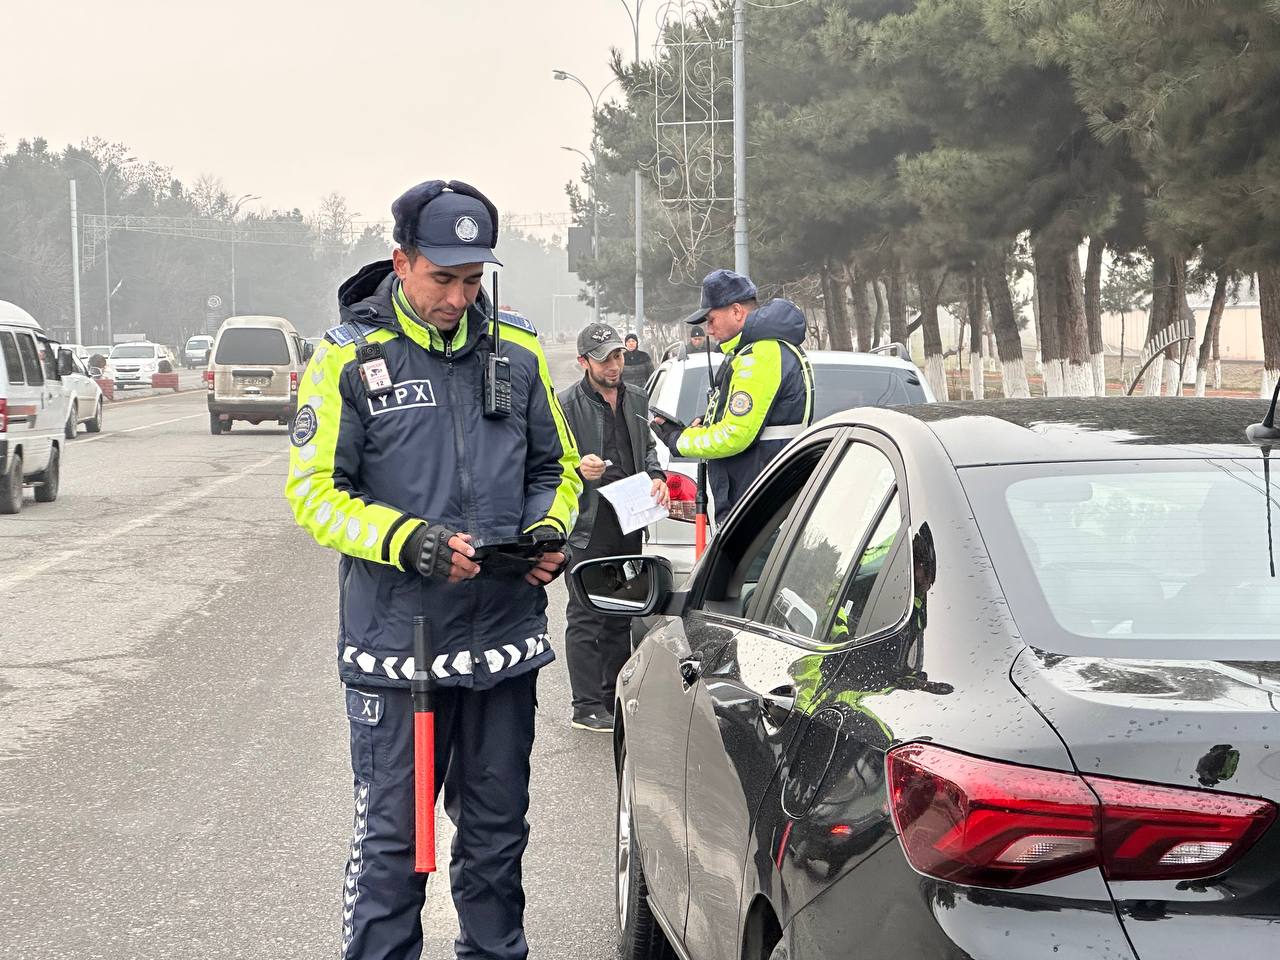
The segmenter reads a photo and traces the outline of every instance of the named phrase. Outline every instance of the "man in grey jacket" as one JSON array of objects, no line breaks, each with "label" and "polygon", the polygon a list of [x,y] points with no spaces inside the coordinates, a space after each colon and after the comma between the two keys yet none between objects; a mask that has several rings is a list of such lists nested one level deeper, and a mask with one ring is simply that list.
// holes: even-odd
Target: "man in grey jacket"
[{"label": "man in grey jacket", "polygon": [[[623,534],[612,506],[598,494],[598,487],[638,473],[647,473],[652,479],[651,493],[657,503],[670,504],[663,471],[658,463],[655,440],[648,427],[648,400],[644,390],[623,381],[624,346],[613,327],[593,322],[578,334],[579,365],[585,370],[583,379],[557,395],[582,456],[579,471],[585,482],[579,504],[579,516],[569,538],[569,565],[591,558],[640,553],[642,546],[642,531]],[[618,672],[630,654],[630,617],[602,616],[584,607],[571,592],[566,614],[567,622],[565,644],[573,703],[572,727],[606,733],[613,729],[614,684]]]}]

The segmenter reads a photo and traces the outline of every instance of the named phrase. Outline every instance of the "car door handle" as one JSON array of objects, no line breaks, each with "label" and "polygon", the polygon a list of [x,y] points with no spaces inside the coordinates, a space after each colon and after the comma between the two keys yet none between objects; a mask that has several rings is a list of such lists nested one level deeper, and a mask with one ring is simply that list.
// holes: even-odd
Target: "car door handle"
[{"label": "car door handle", "polygon": [[789,685],[782,685],[760,696],[760,705],[761,715],[775,726],[782,726],[794,710],[796,701],[796,687]]},{"label": "car door handle", "polygon": [[690,687],[697,682],[701,675],[703,670],[703,659],[699,656],[695,656],[680,661],[678,666],[682,680],[686,687]]}]

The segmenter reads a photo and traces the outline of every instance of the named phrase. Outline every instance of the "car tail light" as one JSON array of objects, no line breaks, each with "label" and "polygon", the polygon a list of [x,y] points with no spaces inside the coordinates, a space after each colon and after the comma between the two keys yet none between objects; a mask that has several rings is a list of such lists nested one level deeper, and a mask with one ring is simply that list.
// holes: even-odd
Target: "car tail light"
[{"label": "car tail light", "polygon": [[5,432],[7,429],[8,407],[7,399],[3,398],[0,398],[0,432]]},{"label": "car tail light", "polygon": [[299,379],[297,371],[290,371],[290,390],[292,393],[296,393],[298,389]]},{"label": "car tail light", "polygon": [[214,371],[210,370],[205,370],[203,373],[203,379],[208,390],[212,391],[214,388]]},{"label": "car tail light", "polygon": [[671,517],[678,520],[692,521],[696,519],[696,496],[697,492],[696,483],[685,475],[676,471],[666,471],[666,480],[670,497],[668,512]]},{"label": "car tail light", "polygon": [[892,814],[907,858],[920,873],[958,883],[1001,888],[1018,888],[1098,866],[1109,880],[1210,878],[1228,868],[1258,839],[1276,817],[1276,806],[1265,800],[1020,766],[970,756],[930,744],[912,743],[890,751],[886,761]]}]

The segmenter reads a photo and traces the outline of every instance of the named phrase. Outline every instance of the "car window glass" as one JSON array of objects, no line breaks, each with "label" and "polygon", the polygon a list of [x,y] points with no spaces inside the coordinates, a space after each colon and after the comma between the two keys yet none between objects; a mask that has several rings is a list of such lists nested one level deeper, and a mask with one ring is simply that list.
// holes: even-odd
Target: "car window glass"
[{"label": "car window glass", "polygon": [[882,505],[894,485],[894,471],[888,459],[874,447],[860,443],[851,445],[832,472],[793,545],[763,616],[764,623],[813,639],[832,610],[846,576],[856,559],[869,528],[878,519]]},{"label": "car window glass", "polygon": [[814,363],[815,401],[814,419],[818,420],[836,412],[861,406],[888,407],[926,402],[924,390],[916,376],[908,371],[892,367],[861,366],[853,364],[832,364]]},{"label": "car window glass", "polygon": [[711,388],[711,382],[708,378],[706,356],[701,356],[687,362],[684,367],[680,393],[675,414],[678,419],[687,424],[697,417],[702,417],[707,413],[708,399]]},{"label": "car window glass", "polygon": [[220,364],[249,364],[290,365],[290,358],[287,340],[283,332],[273,328],[240,327],[225,330],[219,340],[214,363]]},{"label": "car window glass", "polygon": [[110,359],[156,359],[156,348],[148,344],[126,344],[114,347],[110,355]]},{"label": "car window glass", "polygon": [[[837,609],[831,633],[834,642],[873,634],[896,625],[906,611],[911,589],[909,551],[895,552],[894,548],[902,531],[902,514],[896,492],[865,545],[853,574],[846,586]],[[880,596],[868,612],[879,585]]]},{"label": "car window glass", "polygon": [[28,334],[17,334],[16,338],[24,369],[27,383],[31,385],[43,385],[45,379],[34,339]]},{"label": "car window glass", "polygon": [[788,460],[751,499],[740,504],[733,523],[716,537],[716,554],[708,569],[703,603],[707,608],[736,617],[745,617],[768,560],[776,548],[782,530],[827,448],[825,441],[811,445]]},{"label": "car window glass", "polygon": [[14,336],[11,332],[0,332],[0,352],[2,352],[9,382],[13,384],[26,384],[25,374]]},{"label": "car window glass", "polygon": [[43,365],[45,375],[47,379],[60,380],[61,376],[58,371],[56,351],[51,343],[39,339],[37,346]]}]

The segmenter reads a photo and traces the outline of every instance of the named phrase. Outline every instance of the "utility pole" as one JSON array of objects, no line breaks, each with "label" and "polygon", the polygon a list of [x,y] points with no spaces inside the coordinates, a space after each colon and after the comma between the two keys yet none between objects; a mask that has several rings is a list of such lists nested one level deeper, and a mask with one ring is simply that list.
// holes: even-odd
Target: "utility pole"
[{"label": "utility pole", "polygon": [[735,271],[744,275],[749,275],[749,259],[747,226],[746,139],[745,52],[746,29],[745,14],[745,0],[735,0],[733,24],[733,110],[734,154],[734,210],[735,218],[734,233]]},{"label": "utility pole", "polygon": [[[644,313],[643,243],[642,184],[642,174],[638,166],[634,173],[634,218],[635,240],[635,312],[634,327],[637,337],[643,336]],[[638,70],[640,63],[640,14],[645,0],[636,0],[634,15],[626,0],[620,0],[627,12],[633,26],[634,46],[634,62]]]},{"label": "utility pole", "polygon": [[76,182],[74,178],[69,178],[69,189],[71,222],[73,303],[75,338],[76,344],[83,344],[80,288],[79,247],[79,239]]},{"label": "utility pole", "polygon": [[[105,301],[105,343],[109,345],[113,344],[113,332],[111,312],[111,298],[114,291],[111,284],[110,261],[109,257],[111,228],[108,223],[105,227],[103,238]],[[72,162],[78,162],[92,170],[97,176],[101,185],[103,201],[103,219],[106,224],[108,214],[107,197],[107,176],[101,168],[79,157],[71,157]],[[128,164],[135,162],[136,158],[131,155],[120,162]],[[109,162],[108,170],[114,165]]]}]

